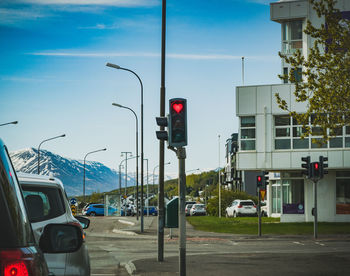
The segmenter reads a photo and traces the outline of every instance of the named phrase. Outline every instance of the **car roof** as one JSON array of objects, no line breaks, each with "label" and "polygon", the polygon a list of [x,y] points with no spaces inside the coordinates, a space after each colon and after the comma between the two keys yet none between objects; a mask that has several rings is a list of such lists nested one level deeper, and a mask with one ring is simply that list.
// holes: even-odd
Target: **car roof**
[{"label": "car roof", "polygon": [[28,185],[33,184],[43,186],[48,186],[64,188],[63,184],[59,179],[52,176],[40,175],[18,172],[17,175],[20,184],[23,185]]}]

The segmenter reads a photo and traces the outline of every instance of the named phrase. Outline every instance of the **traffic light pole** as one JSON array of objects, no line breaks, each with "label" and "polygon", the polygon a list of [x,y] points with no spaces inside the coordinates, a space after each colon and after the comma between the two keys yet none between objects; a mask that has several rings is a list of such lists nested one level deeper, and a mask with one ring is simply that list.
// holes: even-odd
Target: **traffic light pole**
[{"label": "traffic light pole", "polygon": [[314,238],[317,239],[318,233],[318,219],[317,212],[318,214],[317,209],[317,180],[315,180],[313,181],[314,185],[314,213],[313,211],[314,219]]},{"label": "traffic light pole", "polygon": [[185,207],[186,201],[185,197],[186,189],[186,181],[185,166],[186,152],[185,148],[181,147],[176,151],[179,162],[179,176],[178,180],[179,198],[179,268],[180,276],[186,276],[186,226]]},{"label": "traffic light pole", "polygon": [[258,191],[258,235],[260,238],[262,234],[261,233],[261,196],[260,192],[261,188],[259,186]]}]

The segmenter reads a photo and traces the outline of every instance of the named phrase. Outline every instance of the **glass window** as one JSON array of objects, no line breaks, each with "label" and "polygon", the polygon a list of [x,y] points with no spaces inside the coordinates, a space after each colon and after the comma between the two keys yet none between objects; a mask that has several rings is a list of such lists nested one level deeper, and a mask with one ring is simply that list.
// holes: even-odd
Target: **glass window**
[{"label": "glass window", "polygon": [[283,214],[304,214],[304,180],[302,179],[293,179],[289,180],[283,180]]},{"label": "glass window", "polygon": [[275,139],[275,149],[289,149],[291,148],[291,144],[290,139]]},{"label": "glass window", "polygon": [[307,138],[303,139],[293,139],[293,148],[296,149],[305,149],[309,148],[309,139]]},{"label": "glass window", "polygon": [[275,116],[275,126],[289,126],[290,124],[290,117],[287,115],[283,115],[281,116]]},{"label": "glass window", "polygon": [[290,128],[277,128],[276,131],[276,137],[289,137],[290,135]]},{"label": "glass window", "polygon": [[255,121],[255,117],[253,116],[249,116],[245,117],[241,117],[240,138],[241,147],[239,148],[242,150],[255,150],[255,140],[256,136]]},{"label": "glass window", "polygon": [[292,21],[291,23],[290,21],[291,36],[291,40],[301,40],[302,38],[302,21]]},{"label": "glass window", "polygon": [[327,148],[327,143],[322,143],[322,139],[313,138],[311,142],[311,148]]},{"label": "glass window", "polygon": [[336,214],[350,214],[350,177],[348,178],[337,178],[336,181]]},{"label": "glass window", "polygon": [[288,83],[288,67],[284,67],[283,70],[283,74],[285,77],[283,79],[283,83]]},{"label": "glass window", "polygon": [[330,148],[342,148],[343,146],[343,138],[341,137],[337,137],[339,138],[331,138],[330,141]]},{"label": "glass window", "polygon": [[43,221],[57,217],[65,213],[64,201],[62,194],[59,189],[55,188],[47,187],[40,187],[29,185],[22,185],[23,193],[28,211],[30,222],[36,222]]},{"label": "glass window", "polygon": [[272,185],[272,213],[281,213],[281,188],[280,184],[276,184],[276,182],[274,181],[275,184]]},{"label": "glass window", "polygon": [[254,116],[251,116],[247,117],[241,117],[241,127],[255,127],[255,118]]}]

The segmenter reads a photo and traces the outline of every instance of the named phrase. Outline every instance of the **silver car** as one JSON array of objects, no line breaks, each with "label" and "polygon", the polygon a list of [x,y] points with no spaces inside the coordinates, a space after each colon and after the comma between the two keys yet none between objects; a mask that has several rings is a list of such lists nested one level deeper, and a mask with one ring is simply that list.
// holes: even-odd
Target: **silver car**
[{"label": "silver car", "polygon": [[[38,242],[44,228],[47,224],[54,223],[74,224],[80,227],[84,239],[85,237],[82,227],[78,220],[73,216],[70,207],[62,182],[58,179],[50,176],[42,176],[30,174],[18,173],[18,179],[22,189],[30,220],[36,241]],[[50,273],[54,275],[90,275],[90,260],[86,244],[84,241],[79,250],[72,253],[52,254],[44,254]]]},{"label": "silver car", "polygon": [[204,215],[205,217],[206,213],[206,209],[204,204],[193,204],[193,205],[190,210],[190,216]]}]

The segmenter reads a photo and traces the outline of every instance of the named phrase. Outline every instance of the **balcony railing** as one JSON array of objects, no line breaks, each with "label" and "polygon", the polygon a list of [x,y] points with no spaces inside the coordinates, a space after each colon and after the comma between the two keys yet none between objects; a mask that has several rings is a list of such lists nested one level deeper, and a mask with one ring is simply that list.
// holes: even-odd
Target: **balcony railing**
[{"label": "balcony railing", "polygon": [[294,54],[298,48],[299,49],[302,50],[302,40],[291,40],[287,41],[283,41],[282,44],[282,53],[285,54]]}]

